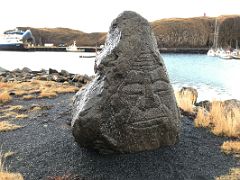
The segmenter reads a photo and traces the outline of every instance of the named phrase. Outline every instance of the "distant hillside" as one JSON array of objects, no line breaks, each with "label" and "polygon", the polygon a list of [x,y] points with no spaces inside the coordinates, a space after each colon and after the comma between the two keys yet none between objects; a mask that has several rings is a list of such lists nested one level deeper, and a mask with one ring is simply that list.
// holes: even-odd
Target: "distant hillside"
[{"label": "distant hillside", "polygon": [[[211,47],[213,44],[215,21],[216,18],[210,17],[196,17],[194,18],[180,18],[164,19],[152,22],[151,24],[154,32],[157,39],[158,45],[160,47],[169,47],[173,48],[186,47],[196,48],[207,47]],[[236,15],[231,16],[221,16],[217,17],[217,21],[219,25],[219,46],[226,47],[231,44],[234,48],[237,39],[240,43],[240,16]]]},{"label": "distant hillside", "polygon": [[[158,44],[159,48],[180,48],[184,47],[189,48],[207,48],[212,47],[213,43],[215,20],[216,18],[212,17],[196,17],[194,18],[179,18],[163,19],[152,22],[151,25],[156,37]],[[45,43],[53,43],[56,45],[62,44],[71,45],[75,39],[78,46],[93,46],[97,45],[104,44],[106,36],[106,33],[103,32],[99,33],[85,33],[81,31],[64,28],[40,28],[22,27],[18,28],[24,30],[31,29],[32,32],[36,40],[36,43],[42,45]],[[240,44],[240,15],[234,15],[230,16],[222,16],[216,17],[219,24],[219,45],[223,47],[231,46],[234,47],[237,39]]]},{"label": "distant hillside", "polygon": [[85,33],[81,31],[65,28],[41,28],[23,27],[17,27],[22,30],[30,29],[32,33],[35,38],[36,44],[38,44],[42,45],[46,43],[52,43],[56,45],[64,44],[69,45],[73,44],[73,41],[76,40],[76,44],[79,46],[96,46],[97,43],[98,47],[100,44],[104,44],[105,40],[106,33]]}]

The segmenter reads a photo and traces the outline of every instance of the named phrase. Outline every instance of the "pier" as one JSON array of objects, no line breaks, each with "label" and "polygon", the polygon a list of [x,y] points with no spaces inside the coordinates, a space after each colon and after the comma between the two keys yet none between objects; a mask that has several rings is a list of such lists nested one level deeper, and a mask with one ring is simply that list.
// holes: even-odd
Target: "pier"
[{"label": "pier", "polygon": [[159,47],[160,53],[176,53],[191,54],[206,54],[208,52],[208,48],[160,48]]},{"label": "pier", "polygon": [[[66,52],[66,47],[52,47],[40,46],[36,46],[34,47],[28,47],[28,51],[49,51],[62,52]],[[96,50],[99,51],[102,49],[99,47],[95,48],[97,47],[91,46],[82,46],[77,48],[80,49],[80,52],[96,52]]]}]

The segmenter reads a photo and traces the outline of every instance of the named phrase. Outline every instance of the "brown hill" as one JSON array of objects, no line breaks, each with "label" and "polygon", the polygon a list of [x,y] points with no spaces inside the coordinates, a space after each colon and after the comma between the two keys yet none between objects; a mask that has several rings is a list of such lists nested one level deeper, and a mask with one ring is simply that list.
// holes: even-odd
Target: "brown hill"
[{"label": "brown hill", "polygon": [[206,17],[184,18],[180,18],[164,19],[155,21],[151,23],[154,32],[157,39],[158,45],[160,47],[169,47],[173,48],[186,47],[197,48],[206,47],[210,47],[213,45],[213,41],[215,25],[215,21],[216,19],[219,26],[219,46],[226,47],[230,45],[234,48],[236,40],[240,40],[240,15],[233,15],[231,16],[220,16],[216,18],[213,17]]},{"label": "brown hill", "polygon": [[[158,44],[159,48],[208,48],[212,46],[214,37],[215,22],[216,18],[219,25],[219,46],[226,47],[230,46],[235,47],[236,40],[240,41],[240,15],[228,15],[230,16],[208,17],[182,18],[177,18],[163,19],[152,22],[151,25],[155,34]],[[106,36],[105,32],[97,33],[86,33],[81,31],[64,28],[40,28],[20,27],[19,29],[25,30],[29,28],[32,32],[36,40],[36,44],[53,43],[56,45],[62,44],[71,45],[75,39],[78,46],[94,46],[104,44]]]},{"label": "brown hill", "polygon": [[99,32],[97,33],[86,33],[81,31],[65,28],[41,28],[23,27],[19,27],[17,28],[23,30],[30,29],[32,33],[35,38],[36,44],[42,45],[46,43],[52,43],[57,46],[61,44],[65,44],[67,46],[73,44],[74,39],[75,40],[77,45],[80,46],[94,46],[102,44],[104,44],[105,40],[106,33]]}]

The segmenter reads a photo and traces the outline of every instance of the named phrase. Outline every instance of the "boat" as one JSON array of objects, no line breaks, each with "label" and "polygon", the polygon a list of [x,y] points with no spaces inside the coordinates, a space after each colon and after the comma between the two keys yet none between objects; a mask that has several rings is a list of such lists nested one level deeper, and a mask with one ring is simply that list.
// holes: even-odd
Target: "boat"
[{"label": "boat", "polygon": [[76,41],[73,41],[73,44],[67,47],[66,46],[66,51],[71,52],[84,52],[84,49],[80,49],[80,48],[76,46]]},{"label": "boat", "polygon": [[238,40],[236,40],[236,50],[235,48],[231,54],[231,56],[235,59],[240,59],[240,50],[238,46]]},{"label": "boat", "polygon": [[231,51],[229,50],[221,50],[220,54],[218,56],[223,59],[232,59]]},{"label": "boat", "polygon": [[34,43],[35,40],[30,30],[25,30],[27,31],[20,30],[16,28],[17,29],[12,30],[8,30],[3,33],[4,34],[0,36],[0,50],[9,51],[24,51],[28,50],[28,48],[29,44]]},{"label": "boat", "polygon": [[233,50],[233,52],[231,54],[232,58],[236,59],[240,59],[240,50],[238,49],[237,49]]},{"label": "boat", "polygon": [[214,49],[212,48],[208,50],[210,51],[207,52],[207,56],[212,56],[212,57],[216,56],[216,53]]}]

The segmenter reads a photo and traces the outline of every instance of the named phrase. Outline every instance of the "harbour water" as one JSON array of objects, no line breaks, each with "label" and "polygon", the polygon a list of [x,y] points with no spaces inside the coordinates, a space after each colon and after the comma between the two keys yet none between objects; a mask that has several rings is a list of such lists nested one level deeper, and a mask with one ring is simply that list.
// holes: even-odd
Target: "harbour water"
[{"label": "harbour water", "polygon": [[[240,77],[240,61],[232,60],[224,60],[213,57],[208,57],[207,55],[189,54],[162,54],[169,76],[171,83],[176,90],[184,86],[190,86],[196,88],[199,93],[199,101],[207,99],[209,100],[218,99],[222,100],[234,98],[240,99],[240,86],[238,83],[238,77]],[[94,75],[94,58],[80,58],[81,55],[85,56],[94,54],[63,52],[14,52],[0,51],[0,67],[10,70],[13,70],[19,68],[27,67],[33,70],[36,70],[52,68],[60,71],[63,69],[68,71],[68,72],[81,74]]]}]

